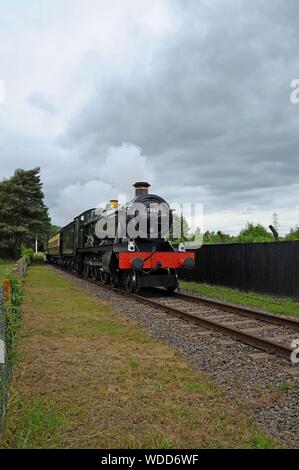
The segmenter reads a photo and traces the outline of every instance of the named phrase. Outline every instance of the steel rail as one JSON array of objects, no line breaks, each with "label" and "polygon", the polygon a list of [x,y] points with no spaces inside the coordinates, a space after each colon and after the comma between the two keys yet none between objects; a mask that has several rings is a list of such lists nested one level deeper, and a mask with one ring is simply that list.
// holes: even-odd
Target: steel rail
[{"label": "steel rail", "polygon": [[250,308],[243,306],[235,305],[230,303],[198,296],[189,295],[181,292],[178,293],[174,292],[173,297],[202,305],[204,304],[208,306],[215,307],[224,311],[232,313],[236,313],[239,315],[260,320],[266,322],[282,326],[294,328],[299,330],[299,320],[291,318],[284,316],[280,316],[273,314],[268,313],[263,311]]},{"label": "steel rail", "polygon": [[[247,333],[230,326],[225,325],[209,319],[189,313],[179,309],[164,304],[137,294],[127,294],[130,297],[142,303],[165,311],[184,320],[186,320],[214,330],[224,334],[253,347],[284,358],[290,359],[291,353],[293,352],[292,348],[279,343],[274,342],[258,336]],[[117,289],[116,291],[122,294],[126,294],[123,290]]]}]

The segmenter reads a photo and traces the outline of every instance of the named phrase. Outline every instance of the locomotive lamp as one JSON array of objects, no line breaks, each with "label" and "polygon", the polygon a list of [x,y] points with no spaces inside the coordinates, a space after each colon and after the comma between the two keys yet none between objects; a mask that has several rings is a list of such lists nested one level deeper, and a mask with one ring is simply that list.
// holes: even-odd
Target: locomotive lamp
[{"label": "locomotive lamp", "polygon": [[130,240],[128,243],[128,251],[130,252],[134,252],[135,250],[136,249],[134,240]]}]

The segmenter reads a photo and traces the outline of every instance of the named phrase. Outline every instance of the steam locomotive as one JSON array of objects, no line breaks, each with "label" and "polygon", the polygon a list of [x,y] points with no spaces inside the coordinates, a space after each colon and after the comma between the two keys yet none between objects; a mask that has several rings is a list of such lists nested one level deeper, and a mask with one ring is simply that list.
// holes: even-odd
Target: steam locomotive
[{"label": "steam locomotive", "polygon": [[103,285],[109,283],[114,287],[123,287],[128,292],[138,292],[141,287],[163,287],[172,293],[178,286],[177,269],[184,268],[190,269],[194,268],[194,252],[186,252],[183,244],[176,248],[172,244],[167,238],[173,227],[173,214],[169,205],[162,197],[149,193],[150,184],[143,182],[134,183],[135,196],[130,202],[120,205],[117,200],[110,200],[105,209],[91,209],[84,212],[48,239],[46,258],[49,263],[53,263],[97,281]]}]

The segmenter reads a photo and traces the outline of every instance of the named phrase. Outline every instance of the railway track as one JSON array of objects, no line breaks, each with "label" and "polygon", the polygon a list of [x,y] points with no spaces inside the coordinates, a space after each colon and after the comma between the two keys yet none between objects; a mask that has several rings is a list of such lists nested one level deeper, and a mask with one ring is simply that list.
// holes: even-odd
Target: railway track
[{"label": "railway track", "polygon": [[[202,326],[206,329],[215,331],[230,337],[230,338],[271,354],[290,360],[293,349],[291,345],[292,340],[299,338],[299,321],[289,317],[270,314],[262,311],[235,305],[220,301],[200,297],[183,293],[175,293],[169,297],[162,289],[155,289],[137,294],[129,294],[123,290],[118,288],[113,288],[109,285],[101,286],[110,289],[118,295],[128,297],[139,302],[160,310],[189,322]],[[86,279],[91,283],[99,285],[99,282]]]},{"label": "railway track", "polygon": [[140,302],[144,303],[163,310],[182,319],[212,330],[219,332],[253,347],[290,360],[293,350],[291,347],[291,341],[299,337],[299,321],[291,318],[269,314],[258,310],[250,309],[241,307],[223,302],[211,300],[180,293],[176,293],[172,296],[166,296],[160,293],[152,296],[134,294],[133,297]]}]

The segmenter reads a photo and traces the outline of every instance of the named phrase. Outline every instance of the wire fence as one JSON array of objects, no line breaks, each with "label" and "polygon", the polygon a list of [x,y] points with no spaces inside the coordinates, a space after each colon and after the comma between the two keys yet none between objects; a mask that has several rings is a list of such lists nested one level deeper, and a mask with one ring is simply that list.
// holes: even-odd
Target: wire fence
[{"label": "wire fence", "polygon": [[20,320],[20,311],[22,299],[22,290],[20,286],[21,280],[27,269],[27,264],[25,260],[21,259],[16,264],[12,270],[12,274],[0,284],[0,433],[2,432],[5,418],[9,387],[12,375],[12,355],[13,341],[16,330]]},{"label": "wire fence", "polygon": [[0,434],[2,431],[4,422],[5,414],[8,392],[8,388],[11,376],[11,361],[8,359],[5,344],[6,346],[6,331],[5,306],[5,302],[4,289],[1,285],[0,290],[0,360],[1,358],[0,365]]}]

